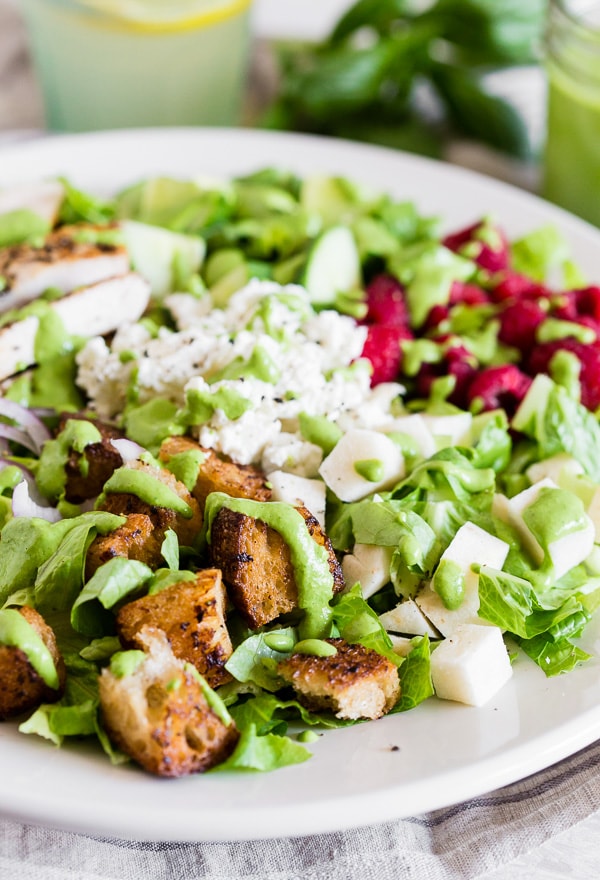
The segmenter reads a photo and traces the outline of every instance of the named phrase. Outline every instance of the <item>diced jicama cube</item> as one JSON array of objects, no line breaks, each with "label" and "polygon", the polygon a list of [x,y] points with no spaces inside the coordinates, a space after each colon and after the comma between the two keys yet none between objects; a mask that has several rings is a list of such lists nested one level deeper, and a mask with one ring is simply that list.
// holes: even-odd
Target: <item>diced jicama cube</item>
[{"label": "diced jicama cube", "polygon": [[[567,533],[548,543],[547,550],[548,560],[551,564],[555,578],[559,579],[568,571],[585,560],[592,550],[596,533],[594,522],[589,515],[585,515],[582,527]],[[524,545],[537,565],[541,565],[546,557],[546,551],[536,536],[527,524],[525,518],[527,509],[537,501],[543,489],[560,489],[551,478],[546,477],[512,498],[504,508],[510,522],[517,531]]]},{"label": "diced jicama cube", "polygon": [[462,624],[454,630],[453,634],[438,645],[432,653],[431,660],[431,673],[435,693],[439,698],[456,701],[475,706],[482,706],[490,700],[511,677],[512,669],[500,629],[493,626]]},{"label": "diced jicama cube", "polygon": [[461,603],[457,608],[451,609],[447,608],[442,599],[429,583],[414,599],[426,618],[444,635],[451,635],[460,624],[481,624],[486,623],[478,616],[479,602],[478,585],[479,575],[471,569],[472,564],[485,565],[502,570],[510,545],[469,521],[461,527],[440,559],[440,564],[446,560],[457,564],[462,571],[464,578],[464,595]]},{"label": "diced jicama cube", "polygon": [[535,463],[526,469],[526,474],[529,480],[534,484],[546,478],[553,480],[556,484],[561,485],[561,478],[563,474],[572,475],[584,474],[584,470],[580,463],[574,458],[566,453],[559,453],[555,455]]},{"label": "diced jicama cube", "polygon": [[364,544],[355,544],[352,553],[345,556],[342,562],[342,569],[346,586],[351,587],[356,583],[360,583],[364,599],[368,598],[390,581],[390,565],[394,548],[376,545]]},{"label": "diced jicama cube", "polygon": [[414,440],[423,458],[430,458],[437,450],[437,445],[434,438],[423,417],[419,414],[410,414],[412,415],[402,416],[385,423],[381,430],[388,434],[395,433],[400,433],[405,434]]},{"label": "diced jicama cube", "polygon": [[472,416],[468,411],[455,414],[447,415],[439,415],[423,414],[422,417],[428,429],[434,436],[436,442],[437,448],[443,448],[447,446],[462,445],[471,445],[471,436]]},{"label": "diced jicama cube", "polygon": [[408,598],[399,603],[396,607],[380,615],[379,619],[386,631],[396,633],[406,633],[412,635],[428,635],[433,638],[439,638],[439,633],[429,622],[413,599]]},{"label": "diced jicama cube", "polygon": [[343,435],[334,448],[321,465],[319,472],[326,484],[341,501],[348,502],[357,501],[381,489],[391,487],[405,475],[405,467],[404,458],[400,449],[392,440],[382,433],[370,430],[354,429]]},{"label": "diced jicama cube", "polygon": [[297,506],[305,506],[319,522],[323,528],[325,524],[326,490],[325,483],[321,480],[303,477],[278,470],[271,472],[268,476],[268,481],[271,485],[273,501],[285,502]]}]

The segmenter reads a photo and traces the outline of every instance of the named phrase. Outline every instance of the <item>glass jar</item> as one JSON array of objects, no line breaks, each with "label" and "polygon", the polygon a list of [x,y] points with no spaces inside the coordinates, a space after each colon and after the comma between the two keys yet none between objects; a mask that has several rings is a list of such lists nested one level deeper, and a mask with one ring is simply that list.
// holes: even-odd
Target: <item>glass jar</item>
[{"label": "glass jar", "polygon": [[600,227],[600,0],[550,0],[546,44],[546,62],[548,78],[548,101],[547,140],[543,165],[542,194],[550,200]]},{"label": "glass jar", "polygon": [[43,96],[48,128],[59,131],[78,131],[164,125],[231,125],[239,123],[249,44],[249,16],[251,0],[22,0],[33,55]]}]

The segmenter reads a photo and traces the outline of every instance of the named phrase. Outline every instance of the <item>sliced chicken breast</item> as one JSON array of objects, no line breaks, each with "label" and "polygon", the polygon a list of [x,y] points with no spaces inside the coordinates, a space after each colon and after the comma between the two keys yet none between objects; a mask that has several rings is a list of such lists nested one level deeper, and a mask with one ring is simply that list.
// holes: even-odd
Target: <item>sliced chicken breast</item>
[{"label": "sliced chicken breast", "polygon": [[63,185],[58,181],[48,181],[40,183],[27,183],[0,190],[0,214],[21,210],[30,210],[48,222],[50,226],[54,226],[58,218],[59,210],[65,194]]},{"label": "sliced chicken breast", "polygon": [[[148,283],[138,273],[129,273],[119,277],[111,278],[72,292],[59,299],[49,303],[49,307],[59,315],[68,333],[72,335],[89,336],[103,335],[115,330],[120,325],[138,320],[149,302],[150,290]],[[4,379],[35,363],[34,347],[39,323],[37,316],[30,316],[7,325],[0,329],[0,379]]]},{"label": "sliced chicken breast", "polygon": [[3,280],[3,288],[0,292],[0,312],[19,307],[36,298],[46,290],[53,287],[68,293],[82,287],[90,285],[107,278],[123,275],[129,271],[129,259],[126,248],[122,245],[92,243],[85,240],[85,229],[94,231],[94,227],[64,227],[49,234],[41,247],[35,247],[29,244],[14,245],[0,250],[0,276]]}]

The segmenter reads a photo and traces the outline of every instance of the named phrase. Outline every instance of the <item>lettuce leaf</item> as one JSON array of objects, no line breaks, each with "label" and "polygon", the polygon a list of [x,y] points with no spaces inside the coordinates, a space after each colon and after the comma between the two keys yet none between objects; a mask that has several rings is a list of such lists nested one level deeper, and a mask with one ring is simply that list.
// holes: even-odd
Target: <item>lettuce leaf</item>
[{"label": "lettuce leaf", "polygon": [[434,694],[433,684],[431,679],[430,658],[431,654],[429,638],[426,634],[422,637],[417,637],[412,640],[413,646],[411,650],[404,660],[399,670],[401,687],[401,696],[399,701],[392,711],[392,713],[407,711],[411,709]]},{"label": "lettuce leaf", "polygon": [[98,637],[111,634],[114,630],[113,616],[105,613],[123,599],[141,591],[153,576],[152,570],[142,562],[122,557],[114,557],[99,567],[84,587],[71,607],[71,624],[77,632],[93,637]]},{"label": "lettuce leaf", "polygon": [[310,751],[288,737],[270,733],[258,735],[255,724],[251,724],[241,732],[240,739],[232,755],[224,762],[213,768],[210,772],[220,772],[232,770],[241,771],[271,771],[282,767],[305,762],[311,757]]}]

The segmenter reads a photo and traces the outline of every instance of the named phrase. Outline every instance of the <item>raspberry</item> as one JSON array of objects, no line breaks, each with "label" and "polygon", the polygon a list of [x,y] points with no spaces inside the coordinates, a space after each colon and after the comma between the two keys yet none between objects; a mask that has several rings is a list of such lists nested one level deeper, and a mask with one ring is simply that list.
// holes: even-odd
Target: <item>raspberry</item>
[{"label": "raspberry", "polygon": [[366,358],[372,363],[373,371],[371,378],[371,387],[383,382],[395,381],[398,377],[402,358],[402,352],[400,346],[401,340],[413,338],[411,332],[403,327],[377,324],[369,325],[367,336],[362,353],[362,357]]},{"label": "raspberry", "polygon": [[424,327],[425,331],[432,331],[437,329],[441,323],[449,317],[450,310],[447,306],[439,305],[440,304],[432,306],[427,316]]},{"label": "raspberry", "polygon": [[508,305],[499,315],[500,325],[498,336],[501,342],[516,348],[525,356],[534,346],[536,341],[535,336],[537,327],[546,317],[546,313],[535,301],[527,300],[522,300]]},{"label": "raspberry", "polygon": [[509,251],[508,242],[503,232],[497,226],[492,226],[484,220],[476,223],[444,238],[443,243],[446,247],[455,252],[463,253],[483,268],[492,273],[507,269],[509,264]]},{"label": "raspberry", "polygon": [[504,365],[496,367],[489,367],[478,374],[469,387],[467,396],[469,404],[478,403],[481,411],[488,411],[501,408],[511,417],[524,397],[532,382],[531,378],[514,365]]},{"label": "raspberry", "polygon": [[553,313],[555,317],[590,326],[600,334],[600,287],[596,286],[566,292],[561,295],[559,303]]},{"label": "raspberry", "polygon": [[581,387],[581,403],[594,412],[600,405],[600,344],[587,344],[573,338],[565,338],[560,340],[539,344],[532,352],[528,362],[528,371],[533,374],[540,372],[549,372],[549,364],[556,351],[563,350],[573,353],[579,360],[581,364],[579,379]]},{"label": "raspberry", "polygon": [[403,286],[394,278],[388,275],[379,275],[369,284],[366,290],[368,311],[364,323],[371,324],[387,324],[397,326],[409,326],[409,319]]},{"label": "raspberry", "polygon": [[466,283],[459,281],[455,281],[452,283],[449,302],[451,306],[459,304],[473,305],[477,305],[489,302],[489,297],[483,289],[475,285]]},{"label": "raspberry", "polygon": [[[473,355],[462,345],[457,344],[447,349],[440,364],[424,364],[417,379],[417,391],[423,398],[430,395],[433,382],[441,376],[450,375],[454,377],[456,381],[455,387],[449,398],[450,402],[461,408],[467,408],[467,391],[473,379],[477,374],[477,362]],[[435,342],[443,342],[446,337],[439,337]]]},{"label": "raspberry", "polygon": [[544,285],[534,281],[528,277],[510,270],[506,270],[502,275],[500,279],[490,292],[491,299],[495,302],[502,302],[514,299],[529,299],[534,300],[544,297],[549,297],[552,293]]}]

